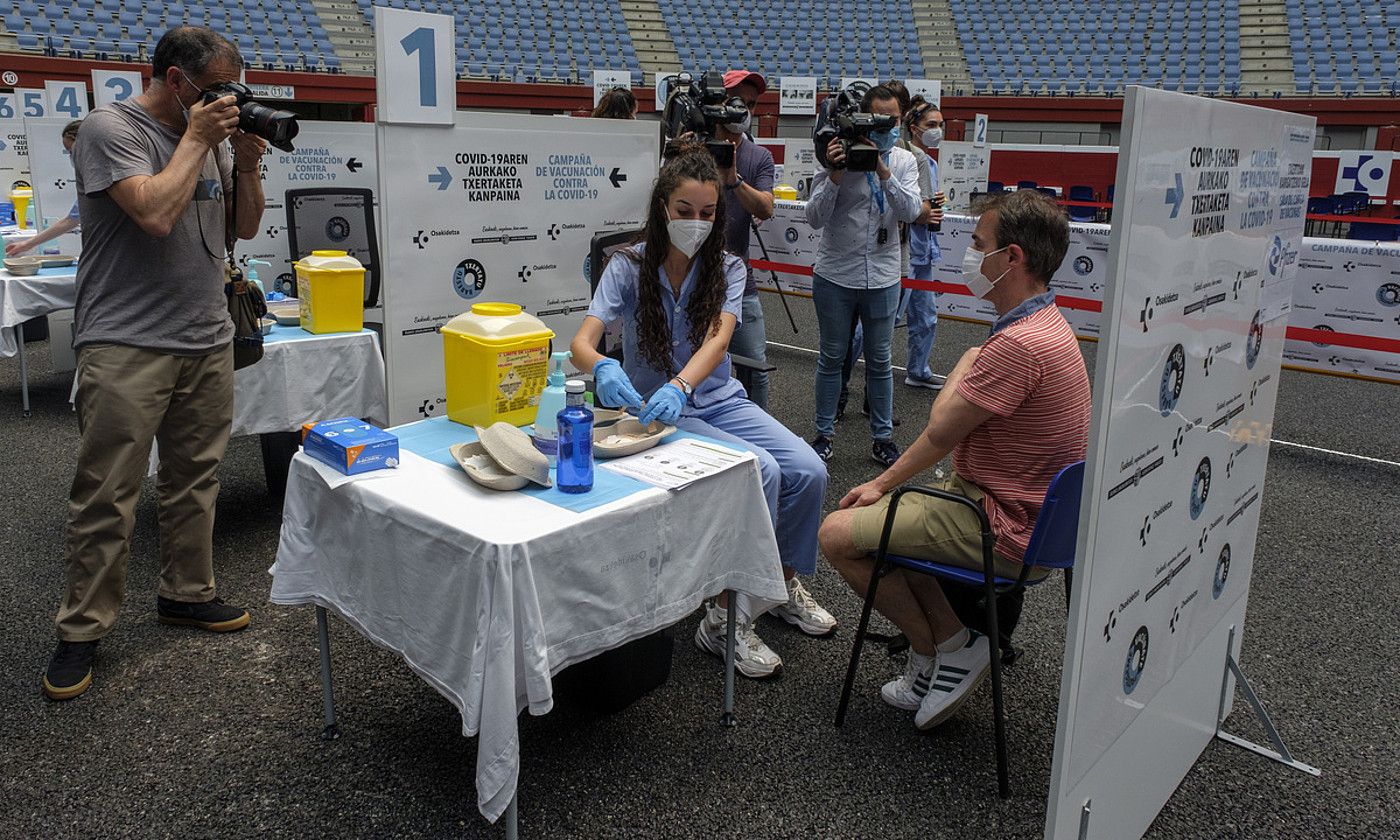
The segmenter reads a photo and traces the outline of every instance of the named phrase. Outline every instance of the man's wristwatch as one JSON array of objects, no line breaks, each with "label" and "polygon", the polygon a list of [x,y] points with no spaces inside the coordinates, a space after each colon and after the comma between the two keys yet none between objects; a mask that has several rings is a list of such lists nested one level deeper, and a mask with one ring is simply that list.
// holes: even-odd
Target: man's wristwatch
[{"label": "man's wristwatch", "polygon": [[732,184],[726,184],[724,189],[732,191],[745,182],[743,176],[740,174],[736,174],[736,181]]},{"label": "man's wristwatch", "polygon": [[675,375],[671,379],[678,383],[687,398],[691,397],[694,391],[694,388],[689,381],[679,375]]}]

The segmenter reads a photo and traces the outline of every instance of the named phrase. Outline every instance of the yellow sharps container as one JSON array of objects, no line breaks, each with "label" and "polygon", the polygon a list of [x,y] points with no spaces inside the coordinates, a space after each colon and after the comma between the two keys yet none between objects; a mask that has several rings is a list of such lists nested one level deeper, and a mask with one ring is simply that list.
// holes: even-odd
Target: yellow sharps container
[{"label": "yellow sharps container", "polygon": [[500,420],[520,427],[534,421],[539,397],[546,383],[550,341],[555,335],[541,320],[523,312],[521,305],[505,303],[476,303],[469,311],[454,318],[441,328],[444,344],[447,408],[449,418],[457,423],[486,427]]},{"label": "yellow sharps container", "polygon": [[293,263],[296,273],[301,327],[311,333],[357,332],[363,329],[364,285],[364,267],[358,260],[339,250],[314,250],[310,255]]}]

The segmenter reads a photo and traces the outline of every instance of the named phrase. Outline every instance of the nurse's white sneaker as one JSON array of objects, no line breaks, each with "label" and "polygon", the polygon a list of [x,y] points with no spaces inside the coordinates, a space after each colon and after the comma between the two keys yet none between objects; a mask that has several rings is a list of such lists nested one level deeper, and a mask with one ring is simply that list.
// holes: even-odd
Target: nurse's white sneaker
[{"label": "nurse's white sneaker", "polygon": [[[736,671],[743,676],[756,679],[773,676],[782,670],[782,659],[760,639],[754,630],[753,622],[736,626]],[[701,650],[723,659],[725,655],[728,614],[726,610],[713,603],[708,603],[695,635],[695,644]]]},{"label": "nurse's white sneaker", "polygon": [[837,620],[827,611],[819,605],[797,577],[787,580],[788,601],[772,609],[771,614],[798,627],[804,634],[821,637],[831,634],[837,628]]},{"label": "nurse's white sneaker", "polygon": [[990,672],[989,641],[985,635],[968,628],[969,637],[963,647],[950,653],[940,652],[937,657],[937,664],[932,682],[915,715],[915,726],[922,731],[932,729],[951,717],[970,694]]}]

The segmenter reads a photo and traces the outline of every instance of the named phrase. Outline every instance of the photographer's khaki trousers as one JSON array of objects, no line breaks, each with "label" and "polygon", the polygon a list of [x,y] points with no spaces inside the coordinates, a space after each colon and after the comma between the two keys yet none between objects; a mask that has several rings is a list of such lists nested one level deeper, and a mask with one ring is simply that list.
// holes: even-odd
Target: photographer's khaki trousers
[{"label": "photographer's khaki trousers", "polygon": [[161,596],[177,601],[202,602],[214,597],[212,536],[218,485],[217,471],[227,445],[232,420],[234,377],[231,345],[202,356],[179,356],[119,345],[93,345],[78,351],[77,405],[81,439],[76,472],[70,494],[67,541],[68,556],[67,587],[55,621],[60,639],[85,642],[103,637],[115,623],[124,593],[136,503],[147,471],[152,440],[159,442],[161,462],[157,477]]}]

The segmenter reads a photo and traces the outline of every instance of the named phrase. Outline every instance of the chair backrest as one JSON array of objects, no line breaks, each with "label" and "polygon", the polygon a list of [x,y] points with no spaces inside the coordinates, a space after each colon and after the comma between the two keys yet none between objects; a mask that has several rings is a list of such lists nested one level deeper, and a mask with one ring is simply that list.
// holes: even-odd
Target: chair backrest
[{"label": "chair backrest", "polygon": [[365,266],[366,309],[379,306],[380,284],[380,264],[376,233],[372,190],[360,188],[310,188],[287,191],[285,203],[290,256],[293,261],[303,258],[314,250],[327,249],[344,250]]},{"label": "chair backrest", "polygon": [[1050,483],[1023,559],[1024,564],[1051,568],[1071,568],[1075,560],[1084,467],[1086,462],[1078,461],[1063,468]]},{"label": "chair backrest", "polygon": [[[639,228],[619,231],[595,233],[592,238],[587,265],[588,278],[590,286],[590,301],[601,279],[608,260],[617,252],[638,239],[642,232]],[[621,360],[622,356],[621,327],[617,324],[608,325],[602,338],[598,350],[605,355]]]}]

